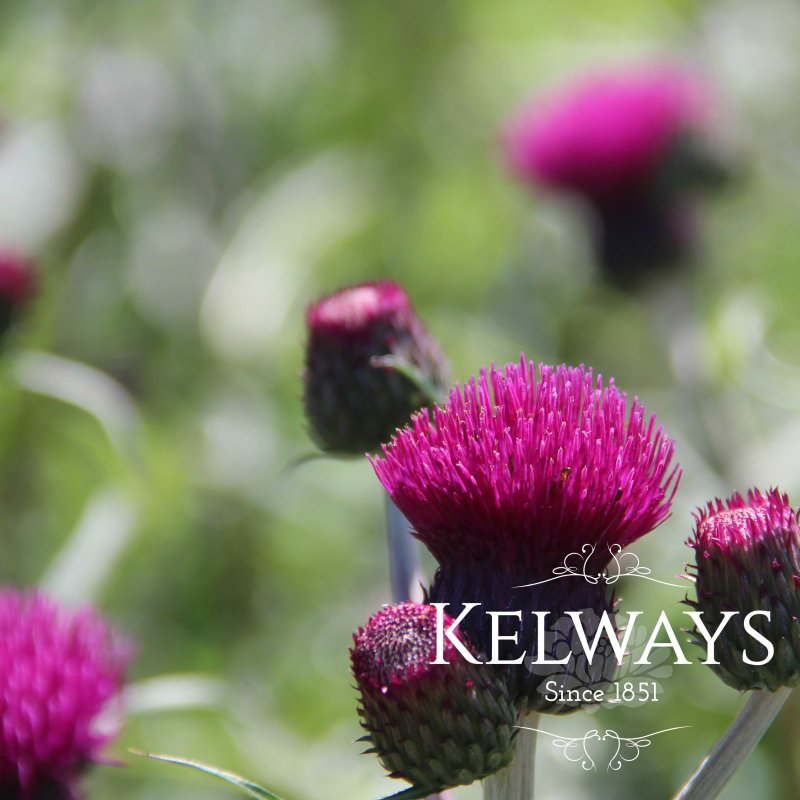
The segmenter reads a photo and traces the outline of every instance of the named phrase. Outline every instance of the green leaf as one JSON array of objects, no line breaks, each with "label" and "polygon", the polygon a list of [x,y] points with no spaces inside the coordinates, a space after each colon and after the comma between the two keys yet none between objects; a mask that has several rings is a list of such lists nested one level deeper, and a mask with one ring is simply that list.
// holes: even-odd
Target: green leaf
[{"label": "green leaf", "polygon": [[404,358],[394,355],[385,355],[381,356],[373,356],[370,361],[372,366],[379,368],[395,370],[411,382],[425,397],[429,402],[443,404],[446,400],[446,393],[441,390],[413,364]]},{"label": "green leaf", "polygon": [[189,767],[227,782],[233,785],[245,794],[259,800],[282,800],[279,796],[238,775],[198,761],[163,754],[151,753],[133,749],[129,751],[137,755],[168,763]]}]

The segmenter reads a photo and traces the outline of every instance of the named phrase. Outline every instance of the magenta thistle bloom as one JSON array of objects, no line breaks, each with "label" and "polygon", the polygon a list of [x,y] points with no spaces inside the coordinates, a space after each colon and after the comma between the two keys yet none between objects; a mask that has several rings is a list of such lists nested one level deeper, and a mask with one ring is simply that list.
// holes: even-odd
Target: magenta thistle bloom
[{"label": "magenta thistle bloom", "polygon": [[[408,602],[399,605],[386,607],[371,617],[366,626],[354,634],[354,646],[351,650],[352,669],[360,694],[362,727],[368,732],[365,737],[392,777],[405,779],[419,791],[415,796],[424,797],[449,787],[468,784],[493,773],[510,762],[513,754],[516,712],[505,685],[490,668],[470,663],[449,639],[444,638],[443,657],[447,664],[436,664],[436,609],[431,606]],[[473,657],[477,652],[458,630],[455,635]],[[445,613],[442,624],[448,628],[454,621]]]},{"label": "magenta thistle bloom", "polygon": [[[442,354],[417,315],[404,289],[392,281],[377,281],[349,287],[322,298],[308,308],[306,316],[309,333],[306,356],[304,401],[312,435],[324,450],[342,454],[359,454],[376,449],[415,411],[432,399],[430,394],[439,391],[444,384],[446,369]],[[375,358],[394,357],[418,375],[420,380],[415,382],[397,369],[377,364]]]},{"label": "magenta thistle bloom", "polygon": [[0,248],[0,335],[5,332],[12,323],[14,318],[35,293],[36,283],[32,266],[29,261],[13,251]]},{"label": "magenta thistle bloom", "polygon": [[725,174],[721,161],[711,145],[710,92],[695,76],[680,69],[662,66],[594,74],[525,110],[509,124],[504,136],[506,156],[513,173],[526,182],[573,193],[587,200],[596,217],[596,245],[601,264],[617,280],[630,281],[649,268],[678,261],[687,254],[694,240],[694,221],[687,199],[690,190],[718,184]]},{"label": "magenta thistle bloom", "polygon": [[526,110],[510,124],[505,136],[506,152],[512,169],[522,179],[576,192],[598,199],[629,193],[649,183],[678,136],[689,130],[703,129],[708,103],[707,92],[694,76],[669,68],[653,68],[593,75]]},{"label": "magenta thistle bloom", "polygon": [[[582,368],[537,366],[523,357],[519,363],[486,372],[453,391],[444,407],[422,412],[385,447],[383,456],[370,459],[381,482],[440,565],[429,596],[432,601],[456,603],[481,602],[487,610],[524,609],[520,641],[533,656],[537,633],[529,610],[551,610],[554,624],[566,610],[592,609],[598,616],[614,607],[602,581],[593,584],[580,580],[551,582],[539,587],[518,588],[551,578],[569,555],[591,546],[585,569],[599,576],[611,559],[611,547],[625,547],[655,528],[666,516],[679,479],[679,469],[671,466],[675,447],[635,398],[629,405],[626,394]],[[461,624],[469,637],[489,652],[486,616],[475,616]],[[540,708],[539,680],[517,675],[532,706]]]},{"label": "magenta thistle bloom", "polygon": [[539,366],[522,358],[521,363],[481,372],[480,378],[452,391],[445,407],[419,413],[384,449],[384,456],[370,458],[377,474],[394,501],[414,526],[415,532],[441,564],[489,564],[504,570],[522,569],[533,579],[546,577],[564,557],[587,543],[597,546],[593,565],[603,566],[608,561],[607,546],[618,544],[624,548],[653,529],[666,517],[677,483],[678,468],[670,469],[674,446],[636,398],[631,404],[612,381],[604,389],[601,377],[584,368]]},{"label": "magenta thistle bloom", "polygon": [[781,494],[778,489],[772,489],[765,495],[757,487],[748,491],[746,500],[737,492],[724,502],[719,498],[708,503],[706,509],[699,509],[695,514],[696,530],[689,543],[704,560],[712,558],[714,552],[722,552],[731,558],[747,558],[747,554],[770,537],[778,535],[780,531],[794,531],[798,529],[796,514],[785,494]]},{"label": "magenta thistle bloom", "polygon": [[697,602],[688,603],[703,612],[705,626],[712,631],[720,624],[725,611],[738,611],[745,615],[752,611],[768,611],[769,619],[760,615],[752,621],[753,627],[774,645],[776,655],[765,665],[748,665],[742,655],[746,650],[754,661],[763,657],[741,623],[729,622],[723,630],[714,653],[720,664],[711,667],[727,683],[738,689],[774,689],[800,684],[800,528],[796,513],[786,496],[774,488],[765,494],[752,488],[745,499],[738,492],[724,502],[718,499],[697,512],[695,531],[687,543],[695,552],[695,559]]},{"label": "magenta thistle bloom", "polygon": [[117,732],[102,726],[100,718],[120,692],[130,653],[130,646],[112,630],[106,621],[89,609],[74,613],[65,611],[41,595],[20,593],[8,589],[0,591],[0,796],[9,800],[71,800],[77,797],[77,779],[87,765],[98,760],[102,749]]}]

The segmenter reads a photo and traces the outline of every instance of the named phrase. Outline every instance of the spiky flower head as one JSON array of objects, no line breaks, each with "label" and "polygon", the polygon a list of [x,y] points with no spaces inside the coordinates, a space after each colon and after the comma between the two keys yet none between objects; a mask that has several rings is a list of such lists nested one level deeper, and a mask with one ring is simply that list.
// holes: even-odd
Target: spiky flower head
[{"label": "spiky flower head", "polygon": [[28,260],[12,250],[0,248],[0,336],[10,327],[14,318],[35,293],[36,283],[32,265]]},{"label": "spiky flower head", "polygon": [[[583,367],[536,365],[522,357],[519,363],[486,372],[453,390],[444,406],[420,413],[383,448],[383,456],[371,458],[376,474],[413,527],[413,531],[440,563],[430,594],[431,601],[456,603],[480,602],[486,610],[523,609],[520,645],[532,656],[536,655],[536,629],[529,612],[549,610],[554,625],[566,611],[611,612],[613,603],[602,580],[581,584],[570,578],[568,587],[548,581],[571,554],[584,553],[583,571],[599,577],[612,557],[612,549],[624,548],[656,527],[667,515],[679,477],[678,467],[671,467],[675,445],[636,399],[629,403],[626,394]],[[468,636],[488,652],[486,618],[475,614],[461,624]],[[517,680],[532,707],[540,707],[540,678],[517,671]],[[523,589],[514,588],[548,580],[547,584]]]},{"label": "spiky flower head", "polygon": [[[800,524],[787,496],[775,488],[765,493],[754,487],[745,498],[737,492],[724,502],[718,499],[697,512],[695,530],[688,544],[695,552],[697,602],[689,603],[702,612],[704,625],[711,631],[717,630],[726,611],[741,612],[724,626],[715,648],[715,657],[720,663],[711,668],[728,684],[740,690],[755,689],[775,690],[782,686],[797,686],[800,681]],[[751,660],[760,661],[766,653],[744,628],[744,618],[752,611],[768,611],[769,619],[760,614],[751,620],[752,627],[773,644],[776,652],[767,664],[749,666],[743,656],[746,650]]]},{"label": "spiky flower head", "polygon": [[120,691],[130,654],[130,645],[113,631],[107,622],[90,609],[68,612],[40,594],[26,594],[6,589],[0,591],[0,796],[9,800],[72,800],[78,797],[78,779],[86,767],[99,759],[102,749],[117,733],[108,714]]},{"label": "spiky flower head", "polygon": [[445,385],[446,366],[440,350],[423,325],[404,289],[393,281],[377,281],[350,286],[320,299],[307,308],[306,319],[309,333],[306,354],[304,401],[311,432],[322,449],[339,454],[360,454],[377,449],[416,410],[430,401]]},{"label": "spiky flower head", "polygon": [[[380,610],[355,635],[351,655],[352,669],[360,694],[360,713],[367,740],[391,776],[408,781],[417,791],[415,796],[424,797],[450,787],[469,784],[495,772],[510,762],[513,752],[517,714],[504,683],[493,670],[483,665],[470,663],[447,636],[443,638],[443,663],[433,664],[437,655],[437,612],[433,606],[408,602]],[[474,657],[478,652],[457,630],[454,635]],[[448,629],[454,621],[444,613],[443,626]]]},{"label": "spiky flower head", "polygon": [[659,265],[676,263],[689,254],[695,239],[694,217],[686,198],[697,189],[719,185],[727,170],[716,146],[711,123],[711,92],[695,75],[680,68],[660,65],[594,73],[533,105],[514,118],[505,132],[504,145],[510,168],[522,181],[572,193],[587,200],[595,215],[595,244],[600,262],[610,276],[622,282],[632,282]]},{"label": "spiky flower head", "polygon": [[667,515],[677,482],[678,469],[671,466],[675,446],[635,397],[630,404],[625,393],[584,367],[537,365],[523,356],[519,362],[480,371],[480,377],[452,390],[445,406],[419,412],[371,462],[380,480],[440,564],[487,565],[510,572],[520,569],[532,578],[547,577],[565,556],[589,542],[597,547],[590,566],[600,568],[609,561],[607,546],[618,544],[624,548],[656,527]]}]

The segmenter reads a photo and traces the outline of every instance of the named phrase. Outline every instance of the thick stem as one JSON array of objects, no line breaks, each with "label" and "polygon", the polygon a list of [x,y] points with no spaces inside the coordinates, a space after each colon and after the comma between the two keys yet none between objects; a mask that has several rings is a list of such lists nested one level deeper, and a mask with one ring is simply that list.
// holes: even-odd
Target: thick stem
[{"label": "thick stem", "polygon": [[733,774],[758,743],[790,695],[792,690],[787,688],[782,688],[774,692],[752,691],[745,705],[728,730],[700,765],[693,775],[676,796],[675,800],[712,800],[717,797]]},{"label": "thick stem", "polygon": [[[531,800],[534,796],[534,778],[536,739],[537,733],[527,730],[521,730],[518,734],[515,754],[512,762],[508,767],[493,775],[483,781],[483,792],[484,800]],[[537,728],[538,714],[534,712],[521,717],[519,724],[529,728]]]},{"label": "thick stem", "polygon": [[[390,580],[392,600],[396,603],[408,600],[420,601],[423,597],[420,585],[419,558],[419,548],[417,540],[411,535],[409,523],[387,494],[385,508]],[[430,796],[427,800],[452,800],[452,792],[446,791],[439,794]]]},{"label": "thick stem", "polygon": [[406,519],[387,494],[386,499],[386,523],[391,591],[392,600],[396,603],[408,600],[420,601],[422,597],[420,586],[419,563],[419,550],[418,543],[410,533],[410,525]]}]

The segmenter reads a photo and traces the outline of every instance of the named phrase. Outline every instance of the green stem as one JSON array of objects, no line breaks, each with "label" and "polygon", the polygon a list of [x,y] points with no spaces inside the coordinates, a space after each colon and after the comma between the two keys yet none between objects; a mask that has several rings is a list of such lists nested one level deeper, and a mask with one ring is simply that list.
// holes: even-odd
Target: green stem
[{"label": "green stem", "polygon": [[419,566],[419,549],[417,541],[411,534],[409,523],[387,494],[386,499],[386,522],[389,568],[392,600],[397,603],[409,600],[421,601]]},{"label": "green stem", "polygon": [[[534,796],[536,733],[526,730],[521,730],[518,735],[516,750],[513,760],[509,766],[483,781],[483,792],[484,800],[532,800]],[[538,714],[534,712],[521,717],[520,724],[528,728],[537,728]]]},{"label": "green stem", "polygon": [[736,770],[756,746],[790,695],[792,690],[784,687],[774,692],[752,691],[745,705],[726,733],[714,747],[674,800],[712,800],[717,797]]},{"label": "green stem", "polygon": [[[391,591],[393,602],[402,602],[406,600],[421,600],[419,564],[419,548],[417,540],[411,535],[409,523],[387,494],[385,508]],[[446,791],[439,794],[430,796],[427,800],[452,800],[452,792]]]}]

